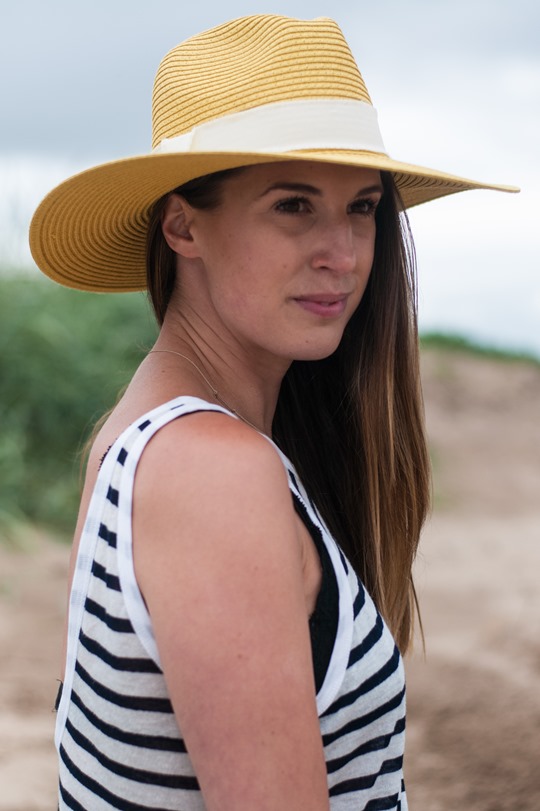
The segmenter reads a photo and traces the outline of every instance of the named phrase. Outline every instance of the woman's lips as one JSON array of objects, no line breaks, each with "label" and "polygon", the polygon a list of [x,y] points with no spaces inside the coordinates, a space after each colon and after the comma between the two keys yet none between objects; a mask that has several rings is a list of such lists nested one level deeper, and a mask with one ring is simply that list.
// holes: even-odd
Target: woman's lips
[{"label": "woman's lips", "polygon": [[347,294],[334,295],[328,294],[315,294],[312,295],[295,298],[296,303],[305,310],[320,317],[327,318],[337,317],[343,314],[345,310],[348,298]]}]

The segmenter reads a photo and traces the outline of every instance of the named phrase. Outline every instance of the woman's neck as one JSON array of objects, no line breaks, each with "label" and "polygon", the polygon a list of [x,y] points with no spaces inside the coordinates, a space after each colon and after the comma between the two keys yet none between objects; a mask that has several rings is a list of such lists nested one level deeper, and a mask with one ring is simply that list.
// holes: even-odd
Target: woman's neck
[{"label": "woman's neck", "polygon": [[207,341],[202,335],[193,331],[187,334],[185,329],[172,328],[166,321],[147,360],[159,365],[169,375],[179,379],[179,384],[186,373],[193,385],[197,379],[202,397],[211,398],[234,413],[245,422],[263,433],[271,434],[273,420],[282,379],[287,369],[286,364],[265,363],[237,347],[232,347],[212,334]]}]

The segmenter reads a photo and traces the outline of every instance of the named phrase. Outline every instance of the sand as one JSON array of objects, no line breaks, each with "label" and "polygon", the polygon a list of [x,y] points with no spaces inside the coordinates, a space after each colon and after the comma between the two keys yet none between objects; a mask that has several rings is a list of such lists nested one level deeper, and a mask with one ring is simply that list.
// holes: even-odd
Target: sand
[{"label": "sand", "polygon": [[[509,363],[431,350],[423,352],[423,368],[427,419],[434,466],[435,507],[422,539],[416,570],[426,641],[425,657],[418,641],[414,655],[407,660],[409,709],[406,772],[411,811],[537,811],[540,807],[540,511],[540,367],[522,363]],[[43,533],[33,532],[17,548],[0,545],[0,811],[49,811],[56,807],[53,703],[55,699],[68,549]]]}]

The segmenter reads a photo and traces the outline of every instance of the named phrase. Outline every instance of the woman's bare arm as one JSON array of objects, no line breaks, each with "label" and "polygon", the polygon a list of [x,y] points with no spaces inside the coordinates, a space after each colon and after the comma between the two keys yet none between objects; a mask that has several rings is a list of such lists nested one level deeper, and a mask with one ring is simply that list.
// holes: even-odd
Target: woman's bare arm
[{"label": "woman's bare arm", "polygon": [[227,416],[207,413],[180,419],[160,431],[147,447],[139,466],[135,488],[134,534],[136,574],[152,618],[171,699],[209,811],[329,811],[328,790],[316,704],[302,568],[302,556],[286,474],[277,453],[265,439]]}]

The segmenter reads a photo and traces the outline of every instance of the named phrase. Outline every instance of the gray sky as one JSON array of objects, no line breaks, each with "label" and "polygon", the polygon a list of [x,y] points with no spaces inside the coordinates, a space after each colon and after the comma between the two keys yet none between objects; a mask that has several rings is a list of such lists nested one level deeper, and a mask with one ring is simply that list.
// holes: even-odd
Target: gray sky
[{"label": "gray sky", "polygon": [[519,197],[476,191],[421,207],[410,214],[419,256],[421,287],[421,322],[424,328],[458,329],[482,340],[535,350],[540,354],[540,252],[537,236],[540,207],[540,164],[537,153],[540,140],[540,4],[535,0],[407,0],[326,0],[255,2],[207,0],[199,3],[129,0],[20,0],[1,12],[0,39],[0,261],[29,265],[25,233],[32,209],[49,187],[75,171],[97,162],[148,151],[150,138],[150,102],[153,77],[163,54],[186,37],[239,15],[268,12],[300,17],[331,16],[339,22],[350,44],[378,112],[385,143],[391,156],[485,180],[520,185],[523,190]]}]

